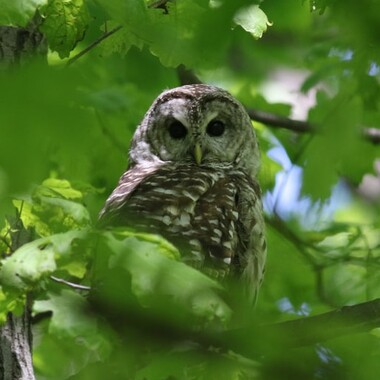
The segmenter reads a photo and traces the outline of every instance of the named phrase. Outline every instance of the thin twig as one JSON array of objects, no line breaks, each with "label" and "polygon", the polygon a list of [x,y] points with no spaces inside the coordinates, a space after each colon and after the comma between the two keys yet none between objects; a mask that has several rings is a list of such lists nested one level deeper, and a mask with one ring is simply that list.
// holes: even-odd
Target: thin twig
[{"label": "thin twig", "polygon": [[66,65],[68,66],[72,64],[85,54],[91,50],[104,40],[118,31],[124,26],[120,25],[105,33],[103,35],[93,42],[88,46],[77,54],[68,60]]},{"label": "thin twig", "polygon": [[50,279],[58,283],[60,283],[75,289],[85,291],[90,291],[91,289],[91,287],[74,283],[70,282],[60,278],[54,276],[50,276]]},{"label": "thin twig", "polygon": [[[103,41],[105,39],[109,37],[124,27],[120,25],[111,30],[107,32],[107,31],[101,36],[84,49],[74,56],[68,60],[66,65],[69,66],[72,64]],[[158,0],[148,6],[148,8],[159,8],[164,9],[165,13],[168,13],[166,5],[170,0]],[[106,26],[107,28],[107,24],[105,24]]]}]

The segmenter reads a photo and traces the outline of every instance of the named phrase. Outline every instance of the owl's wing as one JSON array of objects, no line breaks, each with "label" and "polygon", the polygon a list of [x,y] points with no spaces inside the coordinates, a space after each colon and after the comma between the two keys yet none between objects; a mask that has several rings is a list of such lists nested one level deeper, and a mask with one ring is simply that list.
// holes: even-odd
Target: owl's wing
[{"label": "owl's wing", "polygon": [[120,225],[120,218],[123,218],[125,214],[121,210],[125,205],[132,194],[142,182],[159,169],[158,165],[144,166],[136,165],[127,170],[121,177],[117,186],[108,198],[104,206],[99,215],[98,226]]},{"label": "owl's wing", "polygon": [[257,294],[264,276],[266,256],[266,251],[265,228],[264,221],[261,198],[261,191],[258,183],[248,177],[238,180],[238,192],[239,196],[238,209],[239,218],[238,221],[238,231],[239,241],[238,258],[239,274],[245,285],[246,292],[249,298],[254,302],[257,298]]}]

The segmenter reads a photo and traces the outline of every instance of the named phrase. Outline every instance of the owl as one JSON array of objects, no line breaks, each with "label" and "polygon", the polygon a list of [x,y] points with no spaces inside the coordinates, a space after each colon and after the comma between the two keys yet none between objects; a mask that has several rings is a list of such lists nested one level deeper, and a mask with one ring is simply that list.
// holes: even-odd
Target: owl
[{"label": "owl", "polygon": [[260,188],[257,179],[260,162],[260,157],[257,140],[249,117],[243,106],[225,90],[213,86],[197,84],[183,86],[165,91],[154,101],[134,134],[129,154],[129,167],[121,177],[119,183],[108,199],[100,215],[100,224],[115,226],[120,225],[137,227],[147,231],[160,234],[175,245],[180,250],[183,261],[217,277],[222,281],[226,278],[238,279],[243,291],[249,299],[254,300],[263,277],[266,255],[266,247]]}]

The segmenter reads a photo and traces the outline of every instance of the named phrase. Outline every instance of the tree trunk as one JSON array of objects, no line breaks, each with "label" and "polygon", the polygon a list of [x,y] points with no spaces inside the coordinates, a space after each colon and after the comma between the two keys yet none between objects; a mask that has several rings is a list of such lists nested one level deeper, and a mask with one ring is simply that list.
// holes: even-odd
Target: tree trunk
[{"label": "tree trunk", "polygon": [[23,315],[17,316],[8,312],[6,324],[0,329],[0,380],[35,380],[32,359],[32,341],[30,317],[30,308],[28,304],[25,308]]},{"label": "tree trunk", "polygon": [[[4,325],[0,326],[0,380],[35,380],[32,358],[32,338],[31,311],[32,299],[28,297],[21,316],[17,316],[12,313],[7,313],[7,319]],[[10,251],[13,252],[31,240],[31,235],[30,231],[26,230],[23,225],[19,214],[11,225],[10,231],[11,242]]]},{"label": "tree trunk", "polygon": [[13,66],[20,65],[37,57],[39,57],[46,60],[47,48],[46,40],[41,32],[38,31],[38,27],[41,22],[41,18],[37,13],[36,15],[26,28],[11,26],[0,26],[0,69],[7,69]]},{"label": "tree trunk", "polygon": [[[8,313],[7,320],[4,325],[0,327],[0,380],[35,380],[32,359],[31,305],[33,301],[28,297],[22,316],[17,316],[12,313]],[[0,70],[6,70],[19,66],[34,59],[42,59],[46,61],[47,51],[47,45],[46,40],[38,28],[42,20],[38,12],[26,27],[6,26],[0,26]],[[13,232],[11,234],[11,251],[14,251],[30,240],[30,236],[29,232],[25,230],[18,214],[15,222],[11,224]]]}]

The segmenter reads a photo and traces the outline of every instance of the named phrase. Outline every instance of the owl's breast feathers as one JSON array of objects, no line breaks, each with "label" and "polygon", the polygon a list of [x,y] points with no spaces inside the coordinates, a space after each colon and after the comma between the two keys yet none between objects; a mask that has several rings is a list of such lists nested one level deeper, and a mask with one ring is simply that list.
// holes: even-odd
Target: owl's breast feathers
[{"label": "owl's breast feathers", "polygon": [[[227,268],[238,275],[256,277],[254,281],[260,283],[265,259],[264,223],[262,215],[261,192],[257,183],[241,170],[231,167],[214,167],[168,163],[161,166],[149,167],[136,166],[127,171],[121,178],[119,184],[107,201],[101,215],[101,223],[113,225],[128,225],[159,233],[178,247],[183,255],[183,259],[193,265],[200,267],[216,265]],[[256,272],[248,275],[247,271]]]}]

